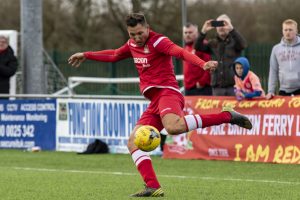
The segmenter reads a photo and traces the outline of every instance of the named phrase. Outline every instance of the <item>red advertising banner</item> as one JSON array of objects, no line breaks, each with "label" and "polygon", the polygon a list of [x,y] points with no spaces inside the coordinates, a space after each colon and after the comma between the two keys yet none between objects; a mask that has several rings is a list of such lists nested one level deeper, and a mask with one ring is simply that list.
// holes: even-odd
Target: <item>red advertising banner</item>
[{"label": "red advertising banner", "polygon": [[176,136],[168,136],[164,150],[163,157],[166,158],[189,159],[226,160],[253,162],[266,162],[277,163],[300,164],[300,97],[276,97],[270,100],[260,99],[254,100],[236,101],[234,97],[215,97],[195,96],[193,97],[185,97],[186,102],[185,109],[188,114],[208,114],[220,112],[223,106],[231,106],[238,112],[245,114],[251,121],[253,125],[252,131],[242,128],[235,125],[227,124],[200,129]]}]

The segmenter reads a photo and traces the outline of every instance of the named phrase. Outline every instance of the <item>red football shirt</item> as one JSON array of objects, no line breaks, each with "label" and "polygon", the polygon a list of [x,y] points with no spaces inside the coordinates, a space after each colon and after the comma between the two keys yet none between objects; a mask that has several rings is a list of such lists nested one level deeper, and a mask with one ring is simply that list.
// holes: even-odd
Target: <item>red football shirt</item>
[{"label": "red football shirt", "polygon": [[129,39],[126,44],[119,48],[114,50],[106,50],[94,52],[85,52],[84,55],[88,59],[96,60],[106,62],[113,62],[130,57],[133,57],[134,62],[139,74],[140,80],[140,90],[143,94],[149,89],[153,87],[160,88],[169,88],[179,92],[179,87],[175,77],[174,68],[172,61],[172,56],[178,57],[188,61],[200,67],[201,67],[206,63],[195,55],[191,54],[185,50],[175,44],[170,40],[166,37],[160,34],[150,31],[148,40],[142,48],[136,45],[133,39]]}]

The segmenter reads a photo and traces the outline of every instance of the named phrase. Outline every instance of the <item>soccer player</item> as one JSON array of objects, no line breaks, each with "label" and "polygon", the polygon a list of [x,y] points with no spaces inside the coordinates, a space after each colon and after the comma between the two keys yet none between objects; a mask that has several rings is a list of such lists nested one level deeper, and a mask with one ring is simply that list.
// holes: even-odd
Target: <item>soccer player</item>
[{"label": "soccer player", "polygon": [[203,115],[190,115],[184,116],[183,112],[184,104],[184,99],[181,93],[173,71],[172,56],[183,59],[207,70],[214,70],[217,66],[217,61],[211,61],[205,62],[196,56],[176,45],[165,36],[151,30],[143,14],[139,13],[131,13],[126,18],[127,30],[130,38],[124,45],[117,49],[92,52],[82,52],[76,53],[67,60],[73,66],[78,67],[81,63],[87,59],[95,60],[105,62],[115,62],[127,58],[132,57],[139,74],[140,80],[140,90],[143,95],[151,101],[148,107],[139,119],[128,140],[128,148],[134,162],[145,183],[145,188],[141,191],[132,195],[134,197],[155,197],[164,196],[164,193],[154,171],[149,153],[139,150],[134,144],[134,138],[136,130],[143,125],[150,125],[155,127],[159,130],[165,128],[168,133],[174,135],[190,131],[199,128],[226,123],[236,124],[247,129],[251,129],[252,125],[248,118],[230,109],[221,112],[217,114]]}]

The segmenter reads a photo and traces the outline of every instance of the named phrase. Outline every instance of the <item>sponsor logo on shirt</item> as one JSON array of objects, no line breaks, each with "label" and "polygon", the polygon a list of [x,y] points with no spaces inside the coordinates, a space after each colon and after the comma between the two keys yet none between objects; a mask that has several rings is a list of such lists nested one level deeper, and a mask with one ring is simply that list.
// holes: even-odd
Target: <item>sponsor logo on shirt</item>
[{"label": "sponsor logo on shirt", "polygon": [[148,64],[143,64],[143,66],[142,64],[143,68],[150,67],[152,65]]},{"label": "sponsor logo on shirt", "polygon": [[148,59],[146,58],[132,58],[134,59],[134,63],[137,64],[141,64],[143,68],[149,67],[152,66],[148,63]]},{"label": "sponsor logo on shirt", "polygon": [[147,64],[148,62],[147,58],[132,58],[134,59],[134,63],[137,64]]}]

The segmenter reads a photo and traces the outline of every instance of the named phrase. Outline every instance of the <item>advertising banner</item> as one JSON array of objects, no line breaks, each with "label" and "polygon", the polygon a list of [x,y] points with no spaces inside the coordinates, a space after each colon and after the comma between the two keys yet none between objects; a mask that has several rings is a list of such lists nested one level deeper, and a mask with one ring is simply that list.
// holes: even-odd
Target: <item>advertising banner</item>
[{"label": "advertising banner", "polygon": [[130,134],[141,115],[148,106],[149,102],[145,100],[87,100],[65,99],[57,99],[57,110],[56,149],[59,151],[74,151],[81,152],[85,150],[88,144],[92,143],[95,139],[99,139],[108,144],[111,153],[128,153],[127,146],[127,142]]},{"label": "advertising banner", "polygon": [[56,106],[56,100],[1,100],[0,103],[0,148],[19,148],[24,149],[31,148],[35,146],[39,146],[42,150],[55,150],[55,130],[56,124],[55,120]]},{"label": "advertising banner", "polygon": [[234,125],[226,124],[200,129],[176,136],[168,136],[166,145],[163,154],[164,158],[193,159],[226,160],[253,162],[292,163],[300,164],[300,97],[279,97],[269,100],[262,99],[252,100],[236,101],[234,97],[198,97],[185,97],[186,101],[185,111],[189,114],[210,114],[220,112],[223,106],[231,106],[237,111],[244,114],[249,117],[253,125],[252,130],[247,130]]}]

